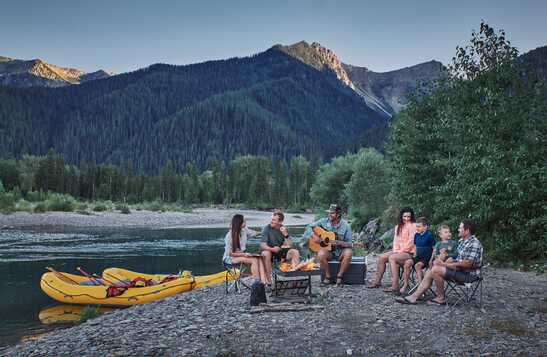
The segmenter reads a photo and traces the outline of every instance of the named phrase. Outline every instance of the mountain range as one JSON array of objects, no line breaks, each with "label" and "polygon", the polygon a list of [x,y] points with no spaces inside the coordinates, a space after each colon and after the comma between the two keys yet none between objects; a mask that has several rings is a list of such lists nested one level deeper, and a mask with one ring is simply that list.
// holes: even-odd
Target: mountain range
[{"label": "mountain range", "polygon": [[[381,147],[391,118],[403,108],[410,93],[421,83],[436,80],[444,74],[441,62],[432,61],[393,71],[381,73],[343,63],[335,53],[319,44],[302,42],[289,46],[277,45],[257,55],[181,66],[158,64],[137,71],[115,75],[96,75],[103,80],[90,80],[92,74],[43,63],[44,70],[20,70],[16,73],[6,70],[15,60],[0,61],[0,80],[5,86],[0,88],[0,157],[19,157],[24,154],[45,154],[51,147],[62,154],[69,163],[99,163],[130,164],[137,172],[155,172],[170,161],[178,172],[191,162],[202,168],[209,167],[213,162],[230,160],[238,155],[252,154],[287,160],[296,155],[303,155],[312,160],[323,160],[365,146]],[[7,75],[11,80],[2,80]]]},{"label": "mountain range", "polygon": [[66,68],[51,64],[40,59],[26,60],[16,59],[0,56],[0,85],[24,88],[36,86],[51,87],[59,87],[73,84],[77,84],[92,80],[107,78],[115,74],[114,73],[101,70],[89,73],[73,68]]}]

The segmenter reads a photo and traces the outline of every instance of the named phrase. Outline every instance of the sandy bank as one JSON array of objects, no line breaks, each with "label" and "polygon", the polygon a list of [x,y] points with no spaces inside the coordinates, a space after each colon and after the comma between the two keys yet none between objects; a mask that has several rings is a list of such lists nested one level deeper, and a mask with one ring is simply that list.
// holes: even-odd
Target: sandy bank
[{"label": "sandy bank", "polygon": [[[250,227],[260,227],[270,222],[271,212],[251,210],[221,209],[214,209],[204,208],[195,210],[191,213],[171,212],[134,211],[129,214],[124,214],[117,212],[94,212],[88,215],[72,212],[51,212],[39,214],[24,212],[18,212],[6,215],[0,213],[0,229],[17,229],[47,227],[78,227],[101,228],[145,228],[156,229],[185,228],[228,227],[233,215],[237,213],[244,214]],[[313,221],[313,214],[303,213],[294,214],[286,213],[285,224],[290,226],[305,225]]]}]

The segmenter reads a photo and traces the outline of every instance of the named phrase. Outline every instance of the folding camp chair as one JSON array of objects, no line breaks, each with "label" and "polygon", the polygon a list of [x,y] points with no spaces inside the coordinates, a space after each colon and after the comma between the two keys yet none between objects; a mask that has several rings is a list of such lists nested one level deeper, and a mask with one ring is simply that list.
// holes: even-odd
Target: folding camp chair
[{"label": "folding camp chair", "polygon": [[[409,291],[408,289],[407,295],[411,294],[419,287],[420,283],[418,280],[417,273],[414,265],[413,264],[411,274],[409,282]],[[430,286],[426,292],[425,291],[424,295],[429,294],[435,297],[436,295],[435,291],[433,290],[433,286]],[[427,272],[428,272],[429,268],[430,267],[426,266],[422,269],[422,275],[424,278]]]},{"label": "folding camp chair", "polygon": [[[474,305],[480,309],[482,306],[483,289],[483,285],[485,265],[480,268],[480,273],[478,278],[472,282],[466,283],[461,284],[454,281],[447,280],[445,290],[445,298],[447,299],[447,307],[452,308],[462,303],[470,304],[473,301]],[[451,295],[455,296],[455,301],[451,303],[448,300]]]},{"label": "folding camp chair", "polygon": [[242,279],[246,276],[245,273],[247,268],[245,264],[243,263],[228,264],[224,262],[223,264],[226,271],[225,280],[225,290],[227,295],[232,289],[237,293],[241,292],[242,288],[250,289],[250,286],[244,283]]}]

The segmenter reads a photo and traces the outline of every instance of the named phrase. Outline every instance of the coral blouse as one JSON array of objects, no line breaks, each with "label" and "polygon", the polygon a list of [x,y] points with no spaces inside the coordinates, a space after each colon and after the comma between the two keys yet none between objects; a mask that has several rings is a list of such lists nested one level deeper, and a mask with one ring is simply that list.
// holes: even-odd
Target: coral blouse
[{"label": "coral blouse", "polygon": [[393,253],[408,253],[412,254],[415,253],[416,249],[414,242],[414,238],[416,231],[416,227],[415,223],[406,223],[402,228],[400,235],[397,235],[397,230],[398,226],[395,227],[395,230],[393,244]]}]

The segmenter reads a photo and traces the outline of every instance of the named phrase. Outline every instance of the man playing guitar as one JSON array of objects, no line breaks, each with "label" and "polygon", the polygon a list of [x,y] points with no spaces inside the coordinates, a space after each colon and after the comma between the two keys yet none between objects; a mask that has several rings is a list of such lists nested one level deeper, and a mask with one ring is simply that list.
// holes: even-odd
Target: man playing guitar
[{"label": "man playing guitar", "polygon": [[[310,241],[322,245],[318,252],[318,256],[321,270],[325,271],[325,278],[321,284],[324,285],[332,283],[331,273],[329,268],[328,261],[332,259],[338,259],[340,262],[340,268],[336,278],[336,285],[339,286],[343,283],[343,276],[349,267],[353,253],[352,250],[352,233],[351,228],[347,221],[342,218],[342,210],[340,206],[336,204],[331,204],[328,211],[328,217],[319,220],[309,225],[303,235],[303,239],[310,239]],[[320,227],[324,230],[335,233],[337,239],[328,241],[329,245],[325,244],[325,240],[314,232],[314,227]]]}]

